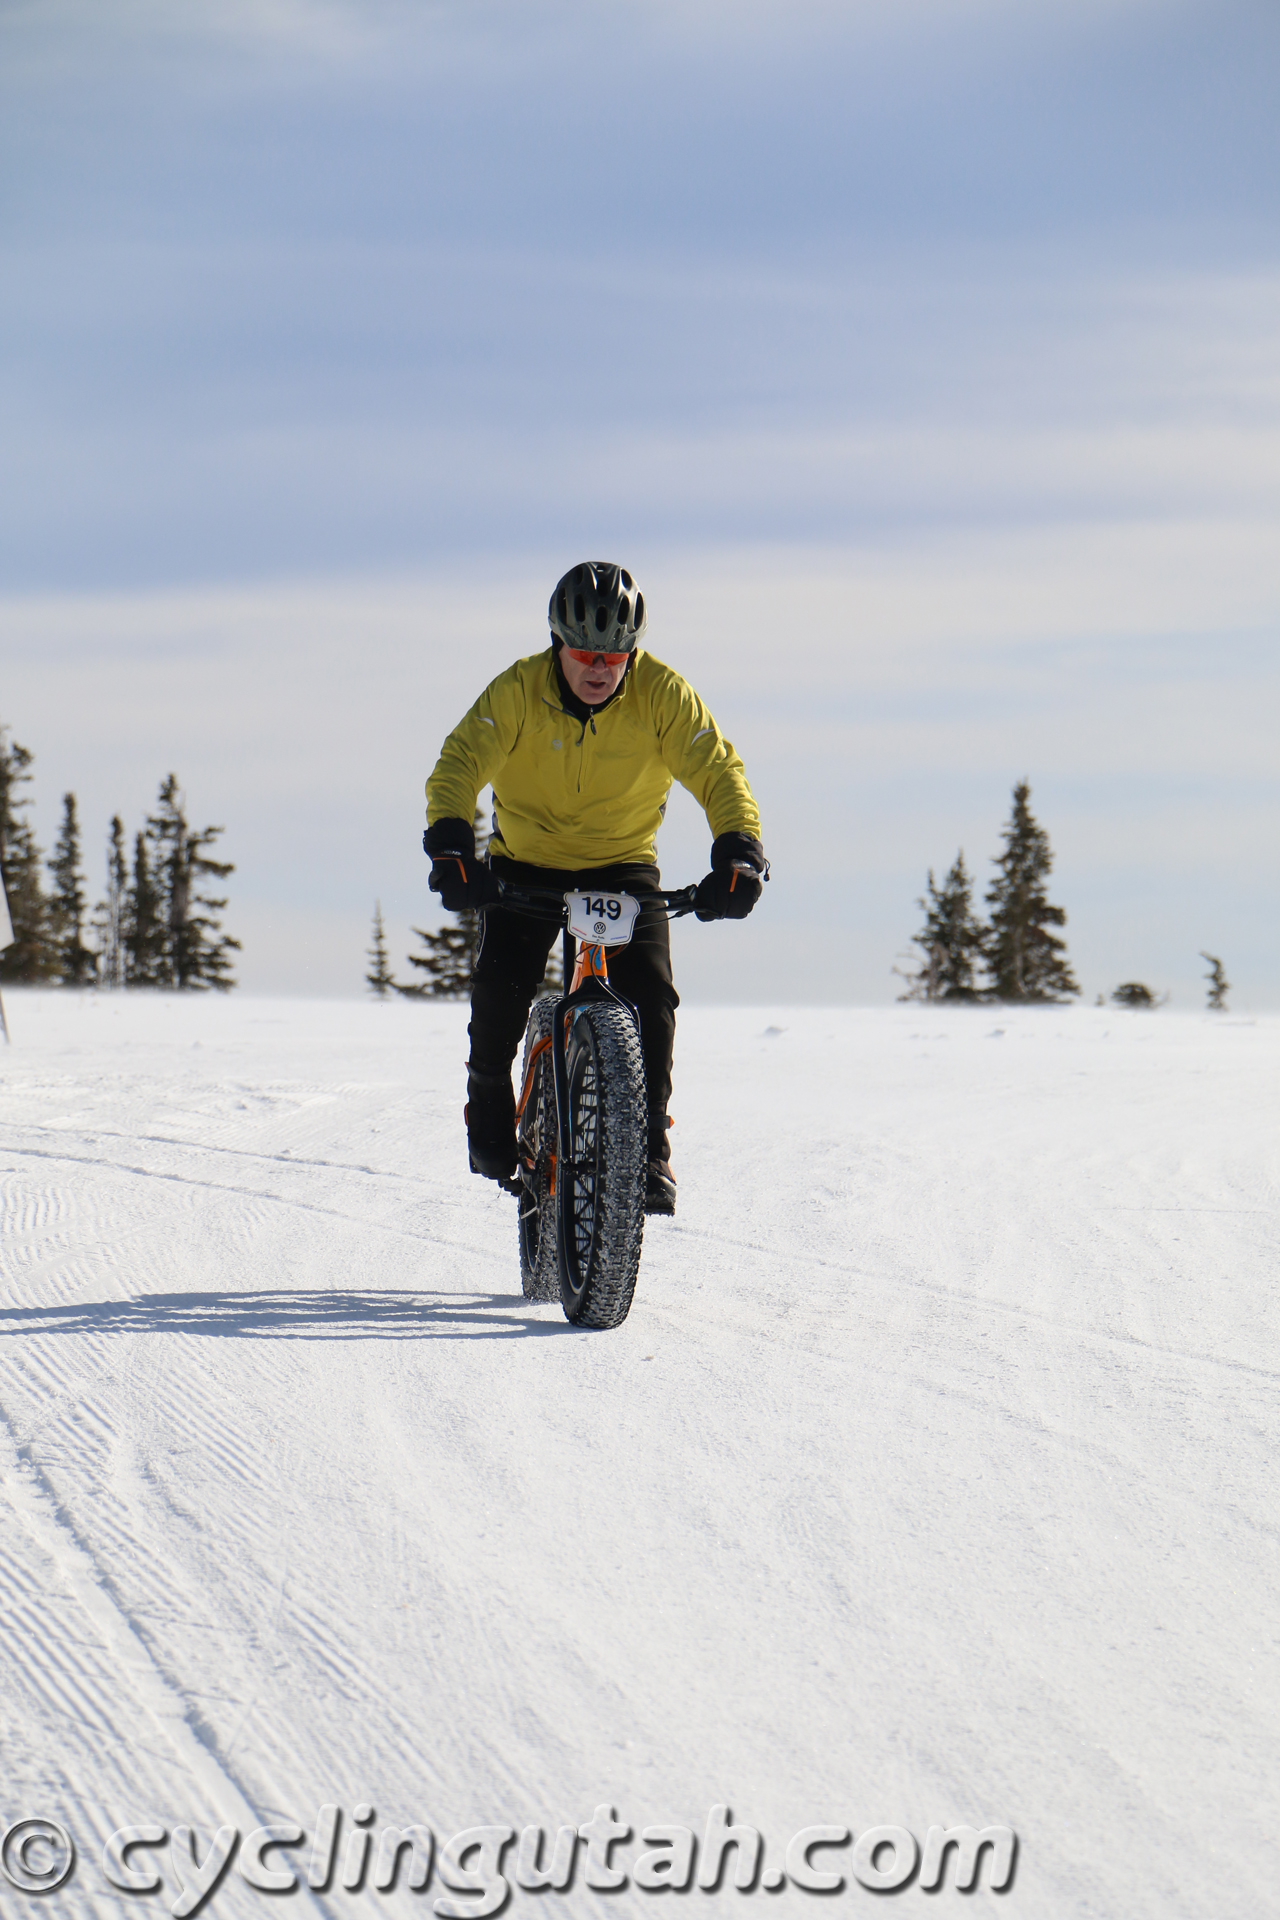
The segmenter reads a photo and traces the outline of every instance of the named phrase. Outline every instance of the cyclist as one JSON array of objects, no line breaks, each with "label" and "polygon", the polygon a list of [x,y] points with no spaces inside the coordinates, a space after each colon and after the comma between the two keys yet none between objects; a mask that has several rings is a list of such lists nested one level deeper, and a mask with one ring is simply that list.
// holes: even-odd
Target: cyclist
[{"label": "cyclist", "polygon": [[[757,810],[739,758],[690,684],[640,646],[648,624],[644,600],[630,573],[611,562],[576,565],[559,581],[549,601],[550,648],[518,661],[495,679],[448,737],[426,785],[431,888],[450,912],[487,908],[473,978],[466,1120],[472,1171],[505,1182],[514,1177],[517,1159],[512,1067],[557,929],[496,906],[497,879],[558,889],[627,891],[642,901],[631,942],[610,955],[610,978],[638,1008],[648,1101],[647,1213],[674,1214],[675,1190],[667,1137],[676,1006],[667,919],[645,896],[661,887],[654,842],[675,779],[703,805],[712,833],[711,870],[696,891],[699,919],[745,918],[759,898],[766,869]],[[477,857],[473,823],[478,793],[490,784],[494,795],[494,828],[486,862]]]}]

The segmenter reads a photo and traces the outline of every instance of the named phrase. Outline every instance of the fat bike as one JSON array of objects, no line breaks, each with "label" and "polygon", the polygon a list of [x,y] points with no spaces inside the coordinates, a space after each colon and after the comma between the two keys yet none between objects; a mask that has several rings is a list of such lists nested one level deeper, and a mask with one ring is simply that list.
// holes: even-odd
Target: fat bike
[{"label": "fat bike", "polygon": [[607,952],[629,943],[642,905],[675,919],[694,910],[696,887],[644,893],[643,900],[624,893],[561,893],[500,882],[500,907],[557,923],[563,932],[565,995],[542,995],[533,1003],[526,1032],[517,1113],[518,1167],[510,1186],[519,1201],[518,1240],[523,1293],[530,1301],[560,1301],[568,1320],[590,1328],[611,1329],[625,1321],[633,1300],[642,1247],[648,1152],[646,1088],[637,1008],[608,981]]}]

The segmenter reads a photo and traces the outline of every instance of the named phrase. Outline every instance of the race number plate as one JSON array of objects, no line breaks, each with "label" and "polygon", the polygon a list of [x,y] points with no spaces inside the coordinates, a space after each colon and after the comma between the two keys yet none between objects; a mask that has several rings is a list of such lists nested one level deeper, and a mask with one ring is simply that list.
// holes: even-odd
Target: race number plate
[{"label": "race number plate", "polygon": [[568,931],[577,939],[587,944],[611,947],[629,943],[641,902],[634,897],[624,894],[566,893],[565,898],[569,910]]}]

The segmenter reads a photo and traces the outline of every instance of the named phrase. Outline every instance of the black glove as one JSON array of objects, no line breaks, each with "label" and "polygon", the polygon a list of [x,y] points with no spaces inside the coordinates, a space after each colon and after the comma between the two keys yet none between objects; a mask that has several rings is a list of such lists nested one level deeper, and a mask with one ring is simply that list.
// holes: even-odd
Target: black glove
[{"label": "black glove", "polygon": [[745,833],[733,831],[719,835],[714,841],[711,854],[711,871],[698,886],[695,901],[696,917],[703,922],[725,918],[743,919],[751,912],[761,894],[763,881],[768,878],[769,866],[759,841]]},{"label": "black glove", "polygon": [[428,827],[423,837],[424,850],[432,860],[429,888],[439,894],[444,907],[451,912],[474,911],[499,899],[498,883],[488,866],[477,858],[473,828],[461,819],[445,818]]}]

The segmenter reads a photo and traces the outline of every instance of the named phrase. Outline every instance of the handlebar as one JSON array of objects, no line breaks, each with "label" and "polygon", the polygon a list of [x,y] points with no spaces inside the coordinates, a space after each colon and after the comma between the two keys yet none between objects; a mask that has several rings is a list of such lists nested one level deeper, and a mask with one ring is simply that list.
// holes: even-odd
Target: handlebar
[{"label": "handlebar", "polygon": [[[486,904],[566,926],[568,917],[565,890],[521,886],[497,878],[498,898]],[[638,889],[631,895],[640,901],[642,911],[646,906],[655,905],[671,920],[695,910],[696,884],[674,890]],[[607,890],[622,893],[630,890],[623,887]]]}]

